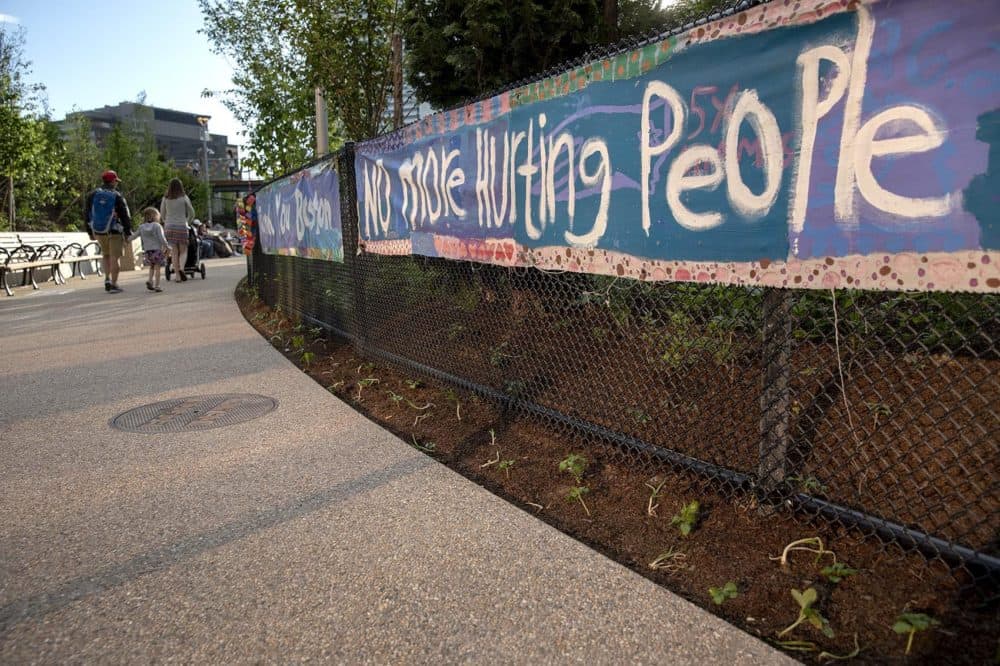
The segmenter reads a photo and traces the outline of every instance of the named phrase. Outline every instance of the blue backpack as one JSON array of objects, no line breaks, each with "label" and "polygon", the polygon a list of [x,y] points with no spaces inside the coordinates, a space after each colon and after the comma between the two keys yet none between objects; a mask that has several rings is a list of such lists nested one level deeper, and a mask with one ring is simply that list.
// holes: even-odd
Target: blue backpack
[{"label": "blue backpack", "polygon": [[116,219],[115,206],[117,198],[117,192],[111,190],[99,189],[94,192],[92,200],[90,214],[91,227],[94,233],[101,234],[120,231],[120,227],[116,228]]}]

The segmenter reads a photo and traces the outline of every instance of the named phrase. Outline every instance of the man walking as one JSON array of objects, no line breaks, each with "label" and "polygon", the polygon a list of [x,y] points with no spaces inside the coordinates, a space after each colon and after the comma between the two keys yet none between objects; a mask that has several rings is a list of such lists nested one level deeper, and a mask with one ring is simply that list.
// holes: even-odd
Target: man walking
[{"label": "man walking", "polygon": [[120,267],[119,262],[123,252],[124,239],[131,235],[132,231],[131,219],[127,203],[123,195],[116,190],[120,181],[115,171],[107,170],[102,175],[102,185],[88,195],[84,209],[84,213],[88,234],[92,240],[96,239],[100,246],[105,277],[105,291],[119,294],[122,290],[117,284]]}]

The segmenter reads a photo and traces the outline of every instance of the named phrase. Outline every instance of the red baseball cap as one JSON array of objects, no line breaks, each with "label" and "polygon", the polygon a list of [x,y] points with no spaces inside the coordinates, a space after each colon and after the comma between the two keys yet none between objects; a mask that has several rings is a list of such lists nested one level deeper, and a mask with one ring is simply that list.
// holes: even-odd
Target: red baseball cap
[{"label": "red baseball cap", "polygon": [[112,170],[106,170],[102,175],[102,180],[105,182],[121,182],[116,172]]}]

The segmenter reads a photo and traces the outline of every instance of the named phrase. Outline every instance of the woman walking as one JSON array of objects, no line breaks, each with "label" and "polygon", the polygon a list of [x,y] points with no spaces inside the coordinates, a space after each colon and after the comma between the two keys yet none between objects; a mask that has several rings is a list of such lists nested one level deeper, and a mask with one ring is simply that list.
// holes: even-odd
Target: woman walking
[{"label": "woman walking", "polygon": [[194,218],[195,213],[189,198],[185,193],[182,182],[177,178],[173,178],[169,183],[167,191],[160,204],[159,211],[164,224],[164,232],[173,256],[174,269],[177,273],[179,282],[188,280],[184,271],[189,241],[189,225]]}]

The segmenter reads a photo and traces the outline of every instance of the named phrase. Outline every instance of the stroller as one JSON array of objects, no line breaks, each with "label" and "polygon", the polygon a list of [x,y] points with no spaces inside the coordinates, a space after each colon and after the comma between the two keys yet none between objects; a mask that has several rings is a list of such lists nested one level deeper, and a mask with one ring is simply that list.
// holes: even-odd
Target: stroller
[{"label": "stroller", "polygon": [[[200,243],[198,236],[193,228],[188,227],[188,249],[184,266],[183,271],[187,276],[193,278],[196,273],[200,273],[202,279],[205,279],[206,273],[205,265],[201,258]],[[168,255],[165,270],[165,277],[168,282],[174,270],[172,266],[172,257]]]}]

